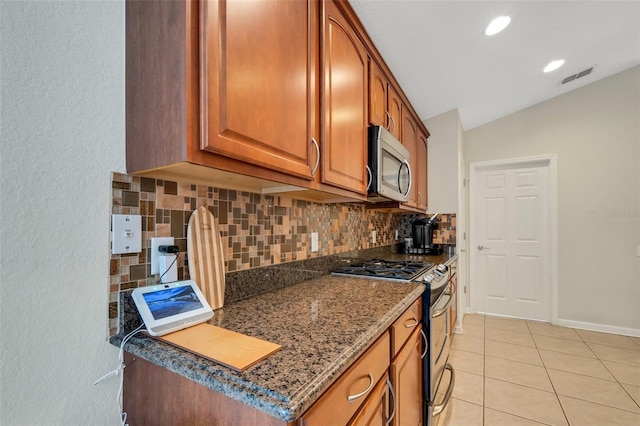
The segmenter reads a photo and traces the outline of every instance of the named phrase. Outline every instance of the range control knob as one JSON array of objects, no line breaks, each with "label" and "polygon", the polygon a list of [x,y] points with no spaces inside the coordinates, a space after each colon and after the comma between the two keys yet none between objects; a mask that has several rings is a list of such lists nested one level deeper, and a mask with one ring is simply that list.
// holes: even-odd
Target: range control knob
[{"label": "range control knob", "polygon": [[431,274],[425,274],[422,279],[426,284],[431,284],[432,280],[433,282],[434,276]]},{"label": "range control knob", "polygon": [[436,266],[436,271],[441,272],[439,273],[444,274],[448,271],[449,267],[443,264],[440,264]]}]

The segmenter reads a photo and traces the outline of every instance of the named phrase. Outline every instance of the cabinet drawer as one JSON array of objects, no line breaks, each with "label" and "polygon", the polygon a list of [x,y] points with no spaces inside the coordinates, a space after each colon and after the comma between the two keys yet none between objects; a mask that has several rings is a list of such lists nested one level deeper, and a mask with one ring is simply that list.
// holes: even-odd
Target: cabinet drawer
[{"label": "cabinet drawer", "polygon": [[391,327],[391,342],[392,344],[391,349],[392,357],[395,357],[413,331],[420,326],[420,322],[422,317],[421,308],[421,298],[418,298],[396,321]]},{"label": "cabinet drawer", "polygon": [[[303,426],[322,425],[345,425],[352,417],[371,393],[375,385],[384,375],[390,363],[389,350],[390,340],[389,333],[385,332],[318,400],[299,420],[299,425]],[[361,394],[359,398],[354,397]]]}]

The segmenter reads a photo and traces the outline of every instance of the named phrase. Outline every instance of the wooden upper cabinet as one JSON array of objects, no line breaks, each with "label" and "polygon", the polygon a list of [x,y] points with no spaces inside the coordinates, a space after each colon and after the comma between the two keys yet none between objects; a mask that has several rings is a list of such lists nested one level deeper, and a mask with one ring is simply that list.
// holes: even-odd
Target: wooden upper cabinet
[{"label": "wooden upper cabinet", "polygon": [[387,121],[387,82],[379,68],[374,61],[369,60],[369,123],[378,126],[382,126],[388,128]]},{"label": "wooden upper cabinet", "polygon": [[402,135],[401,142],[409,152],[410,156],[410,162],[412,177],[412,181],[408,199],[405,204],[411,207],[417,207],[417,185],[416,178],[418,174],[417,155],[417,133],[418,129],[414,119],[407,109],[403,107],[401,115],[402,117],[401,121]]},{"label": "wooden upper cabinet", "polygon": [[390,133],[396,137],[396,139],[401,140],[401,130],[402,102],[400,97],[397,92],[392,86],[388,86],[387,95],[387,110],[389,114],[388,119],[391,121],[388,126]]},{"label": "wooden upper cabinet", "polygon": [[323,82],[323,119],[321,149],[322,182],[328,184],[350,190],[360,194],[366,194],[366,186],[367,180],[365,168],[367,161],[367,66],[368,58],[364,47],[344,13],[333,0],[322,1],[323,13],[323,40],[322,44]]},{"label": "wooden upper cabinet", "polygon": [[428,171],[427,167],[428,161],[428,147],[427,136],[421,131],[419,131],[417,137],[417,163],[416,161],[417,169],[416,183],[417,197],[417,207],[421,210],[427,211],[428,207]]},{"label": "wooden upper cabinet", "polygon": [[311,139],[318,140],[316,121],[317,110],[318,34],[317,1],[219,1],[201,1],[200,20],[200,32],[202,55],[200,66],[201,82],[201,149],[303,178],[312,179],[312,172],[319,153]]}]

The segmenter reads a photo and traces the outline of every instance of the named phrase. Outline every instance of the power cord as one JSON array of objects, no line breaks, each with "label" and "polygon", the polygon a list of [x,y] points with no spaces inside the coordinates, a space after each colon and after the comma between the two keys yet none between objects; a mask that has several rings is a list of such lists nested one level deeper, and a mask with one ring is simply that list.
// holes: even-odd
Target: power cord
[{"label": "power cord", "polygon": [[176,262],[178,258],[179,255],[177,253],[174,257],[174,259],[164,272],[158,279],[157,283],[159,284],[164,276],[171,268]]},{"label": "power cord", "polygon": [[119,364],[117,368],[106,374],[94,382],[94,386],[113,376],[120,376],[120,384],[116,400],[121,418],[121,426],[129,426],[126,422],[127,417],[127,413],[123,411],[122,395],[123,393],[123,380],[124,378],[123,371],[126,366],[124,362],[124,347],[127,341],[136,334],[141,331],[144,326],[144,322],[142,324],[123,338],[121,342],[118,356]]}]

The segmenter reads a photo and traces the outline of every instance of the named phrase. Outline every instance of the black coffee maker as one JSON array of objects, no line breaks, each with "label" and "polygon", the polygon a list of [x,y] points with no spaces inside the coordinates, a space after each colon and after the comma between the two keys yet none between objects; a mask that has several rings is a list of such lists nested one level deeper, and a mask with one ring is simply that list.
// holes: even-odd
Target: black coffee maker
[{"label": "black coffee maker", "polygon": [[439,220],[437,217],[439,213],[437,213],[428,219],[421,219],[417,220],[412,223],[412,228],[413,246],[410,250],[410,254],[441,254],[443,251],[441,247],[433,244],[433,231],[438,228]]}]

